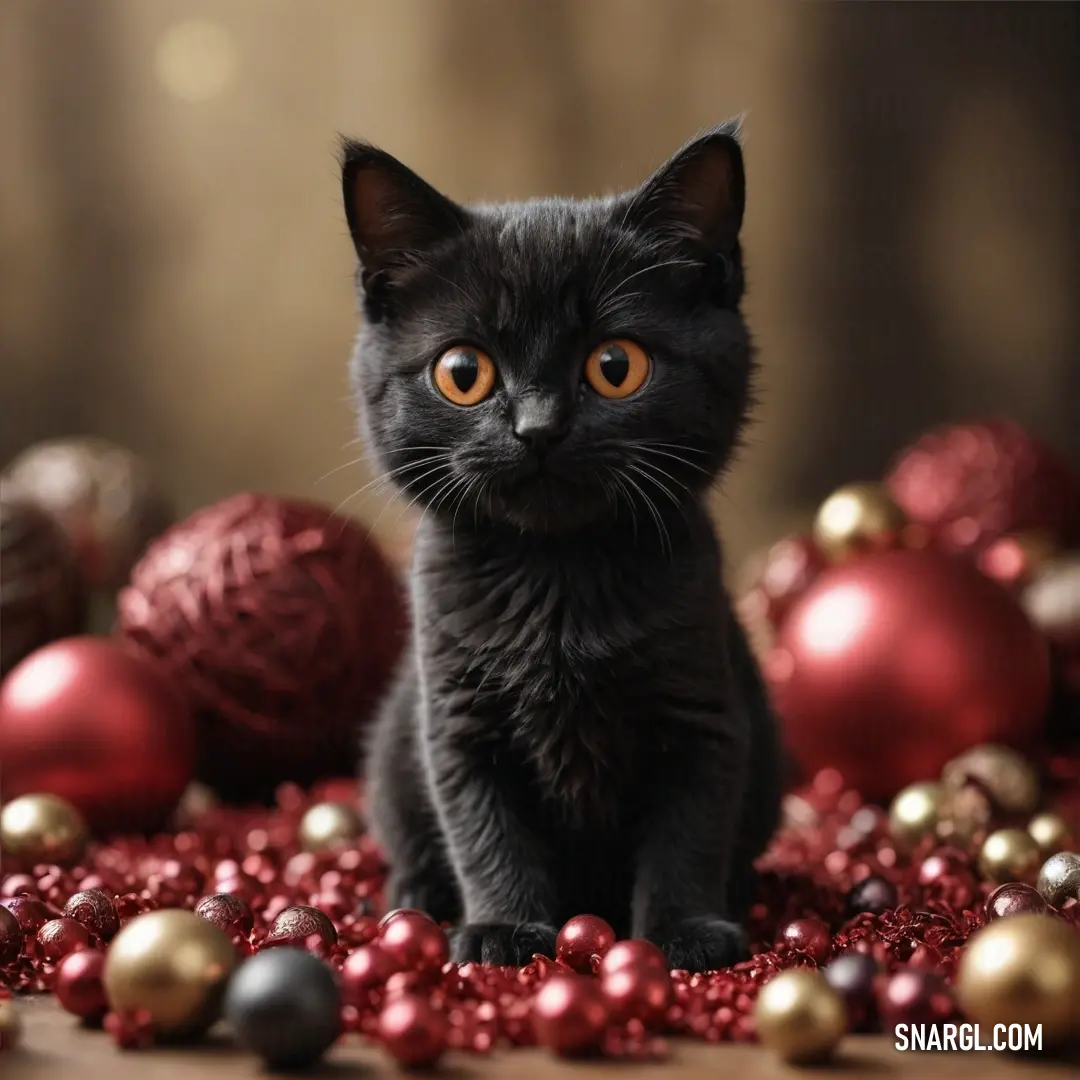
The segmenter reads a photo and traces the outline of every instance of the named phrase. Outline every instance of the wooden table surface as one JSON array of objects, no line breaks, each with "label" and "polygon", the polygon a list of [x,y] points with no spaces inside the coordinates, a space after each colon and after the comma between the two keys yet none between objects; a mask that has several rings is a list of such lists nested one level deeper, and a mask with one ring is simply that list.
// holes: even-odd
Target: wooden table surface
[{"label": "wooden table surface", "polygon": [[[668,1061],[631,1064],[562,1062],[541,1051],[519,1050],[482,1057],[451,1053],[434,1075],[456,1080],[502,1076],[514,1080],[557,1080],[561,1078],[610,1077],[622,1067],[636,1080],[710,1080],[733,1077],[737,1080],[789,1080],[800,1075],[818,1080],[852,1080],[857,1077],[890,1080],[1060,1080],[1078,1075],[1077,1065],[1036,1058],[1022,1059],[990,1052],[954,1053],[898,1053],[884,1037],[860,1036],[846,1039],[834,1064],[803,1071],[783,1065],[770,1052],[748,1045],[713,1046],[694,1042],[674,1042]],[[120,1053],[104,1033],[83,1031],[72,1018],[62,1013],[50,997],[20,1000],[24,1034],[20,1050],[0,1053],[0,1076],[5,1080],[238,1080],[265,1075],[251,1057],[231,1050],[222,1038],[188,1049]],[[349,1039],[334,1049],[323,1066],[305,1075],[333,1080],[399,1078],[403,1075],[394,1063],[378,1050]]]}]

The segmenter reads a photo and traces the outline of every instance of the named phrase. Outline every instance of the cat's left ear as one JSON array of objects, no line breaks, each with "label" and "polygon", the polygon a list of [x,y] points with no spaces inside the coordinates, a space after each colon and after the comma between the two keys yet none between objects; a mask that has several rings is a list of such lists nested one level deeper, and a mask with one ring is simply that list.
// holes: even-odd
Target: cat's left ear
[{"label": "cat's left ear", "polygon": [[740,139],[741,118],[726,122],[690,141],[644,183],[632,196],[627,219],[640,227],[654,228],[689,241],[712,255],[728,255],[737,244],[745,207],[745,177]]}]

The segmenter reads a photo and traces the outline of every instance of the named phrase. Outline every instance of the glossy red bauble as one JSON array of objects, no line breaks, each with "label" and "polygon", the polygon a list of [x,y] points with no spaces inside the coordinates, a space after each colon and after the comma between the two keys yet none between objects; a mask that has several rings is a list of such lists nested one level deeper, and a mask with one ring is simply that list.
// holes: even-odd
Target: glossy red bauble
[{"label": "glossy red bauble", "polygon": [[589,1053],[599,1048],[609,1017],[609,1006],[596,980],[585,976],[556,974],[545,981],[534,999],[532,1017],[534,1033],[538,1043],[560,1055],[575,1056]]},{"label": "glossy red bauble", "polygon": [[615,943],[615,932],[605,920],[593,915],[579,915],[569,919],[559,932],[556,942],[556,959],[579,971],[588,972],[592,971],[592,958],[596,956],[602,958]]},{"label": "glossy red bauble", "polygon": [[1029,748],[1038,738],[1051,684],[1048,645],[1026,617],[1015,598],[965,560],[929,551],[901,551],[868,555],[825,571],[790,611],[764,667],[789,750],[806,776],[831,767],[868,799],[886,800],[906,785],[937,775],[949,760],[975,744],[990,742]]},{"label": "glossy red bauble", "polygon": [[380,930],[377,940],[379,947],[394,960],[400,970],[407,970],[423,974],[436,974],[449,959],[449,945],[444,931],[426,916],[403,914],[389,922]]},{"label": "glossy red bauble", "polygon": [[1028,884],[1020,882],[1010,882],[1001,885],[994,890],[986,900],[985,913],[988,921],[1023,914],[1044,914],[1048,909],[1047,902],[1037,889]]},{"label": "glossy red bauble", "polygon": [[638,1020],[647,1028],[660,1028],[664,1026],[666,1015],[674,999],[672,984],[669,973],[650,967],[628,967],[603,976],[601,980],[601,990],[613,1016],[622,1021]]},{"label": "glossy red bauble", "polygon": [[387,1051],[401,1064],[411,1067],[429,1066],[437,1061],[446,1047],[448,1025],[444,1014],[438,1010],[425,998],[409,994],[399,994],[387,1001],[379,1015],[377,1025],[377,1036]]},{"label": "glossy red bauble", "polygon": [[68,638],[43,647],[22,661],[0,685],[0,759],[3,763],[4,800],[31,793],[55,794],[71,802],[82,814],[90,828],[99,833],[148,831],[163,825],[192,777],[195,749],[193,724],[184,704],[171,683],[153,663],[125,653],[117,644],[98,637]]},{"label": "glossy red bauble", "polygon": [[88,889],[73,894],[67,901],[63,909],[63,914],[78,921],[103,943],[109,942],[120,929],[120,921],[114,905],[107,893],[99,889]]},{"label": "glossy red bauble", "polygon": [[397,962],[376,943],[368,943],[353,950],[345,960],[341,972],[343,995],[347,1003],[359,1006],[365,1003],[368,994],[385,984],[399,969]]},{"label": "glossy red bauble", "polygon": [[61,917],[47,922],[38,929],[36,936],[37,946],[43,958],[54,964],[72,952],[87,948],[91,945],[91,934],[83,924],[70,917]]},{"label": "glossy red bauble", "polygon": [[105,953],[92,949],[86,949],[71,953],[63,958],[56,969],[54,988],[58,1001],[66,1011],[88,1021],[98,1021],[103,1018],[108,1008],[106,996],[102,982],[102,975],[105,964]]},{"label": "glossy red bauble", "polygon": [[819,965],[825,962],[831,950],[832,936],[827,925],[819,919],[811,918],[803,918],[792,921],[783,928],[780,940],[791,950],[805,955]]},{"label": "glossy red bauble", "polygon": [[642,939],[625,939],[615,943],[602,959],[598,973],[602,976],[608,975],[627,968],[651,968],[666,972],[669,966],[663,951],[652,942]]}]

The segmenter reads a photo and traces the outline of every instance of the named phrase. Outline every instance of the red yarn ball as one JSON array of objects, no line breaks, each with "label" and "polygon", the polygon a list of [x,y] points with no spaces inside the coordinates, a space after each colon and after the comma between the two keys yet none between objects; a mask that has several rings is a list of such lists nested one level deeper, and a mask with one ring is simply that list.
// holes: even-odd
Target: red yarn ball
[{"label": "red yarn ball", "polygon": [[832,937],[827,925],[817,918],[802,918],[793,921],[785,926],[781,933],[781,940],[793,951],[804,954],[818,964],[824,963],[830,953],[832,945]]},{"label": "red yarn ball", "polygon": [[38,929],[36,937],[37,944],[43,958],[54,963],[71,953],[89,947],[92,939],[90,933],[84,925],[72,918],[64,916],[47,922]]},{"label": "red yarn ball", "polygon": [[533,1001],[532,1016],[534,1034],[539,1044],[562,1056],[575,1056],[589,1053],[599,1049],[609,1018],[609,1006],[596,980],[585,976],[555,974],[545,981]]},{"label": "red yarn ball", "polygon": [[602,977],[601,990],[613,1016],[623,1021],[638,1019],[646,1028],[658,1028],[663,1027],[667,1012],[674,1000],[672,984],[669,973],[652,967],[627,967]]},{"label": "red yarn ball", "polygon": [[240,935],[247,937],[252,931],[254,924],[254,916],[248,904],[239,896],[229,893],[219,892],[203,897],[194,908],[195,914],[217,926],[229,936]]},{"label": "red yarn ball", "polygon": [[342,967],[341,974],[344,997],[347,1003],[360,1007],[365,1003],[369,993],[383,985],[398,971],[397,961],[376,943],[370,943],[358,947],[349,954]]},{"label": "red yarn ball", "polygon": [[593,915],[578,915],[567,921],[558,933],[556,941],[556,959],[579,971],[590,972],[592,956],[603,957],[615,943],[615,932],[605,920]]},{"label": "red yarn ball", "polygon": [[99,889],[88,889],[73,894],[66,903],[63,909],[63,915],[76,920],[83,925],[102,942],[109,942],[120,929],[120,920],[112,901],[106,893]]},{"label": "red yarn ball", "polygon": [[382,927],[377,940],[380,948],[394,960],[400,970],[407,970],[422,974],[437,974],[449,959],[449,945],[444,931],[429,918],[412,914],[401,914]]},{"label": "red yarn ball", "polygon": [[129,654],[112,642],[93,637],[75,637],[49,644],[22,661],[0,685],[0,758],[3,762],[5,800],[29,793],[53,793],[71,802],[82,814],[90,828],[100,833],[149,831],[160,827],[171,813],[192,776],[195,749],[193,725],[187,709],[166,676],[155,664]]},{"label": "red yarn ball", "polygon": [[929,551],[900,551],[865,556],[826,571],[790,611],[764,667],[789,750],[807,776],[831,767],[868,799],[885,801],[906,785],[938,774],[949,760],[972,745],[990,741],[1027,749],[1039,736],[1051,684],[1048,646],[1010,594],[967,562]]},{"label": "red yarn ball", "polygon": [[15,915],[4,906],[0,905],[0,968],[17,960],[23,950],[25,938],[22,927]]},{"label": "red yarn ball", "polygon": [[1031,885],[1020,882],[1009,882],[997,887],[986,900],[985,913],[988,921],[1021,914],[1042,914],[1048,910],[1048,904],[1042,895]]},{"label": "red yarn ball", "polygon": [[929,432],[900,454],[884,481],[890,495],[912,521],[923,527],[932,543],[946,551],[979,550],[1005,533],[1039,530],[1066,544],[1080,538],[1080,480],[1055,450],[1026,433],[1019,425],[1003,419],[954,426]]},{"label": "red yarn ball", "polygon": [[133,650],[161,659],[185,692],[199,726],[198,777],[222,794],[237,800],[267,796],[285,780],[304,784],[336,774],[357,751],[357,729],[381,697],[403,645],[406,617],[401,586],[365,529],[316,505],[255,494],[241,494],[199,511],[166,532],[148,548],[118,600],[118,633]]},{"label": "red yarn ball", "polygon": [[387,1001],[379,1014],[377,1024],[377,1036],[385,1048],[399,1063],[411,1067],[431,1066],[438,1060],[446,1046],[448,1027],[446,1016],[424,998],[409,994],[400,994]]},{"label": "red yarn ball", "polygon": [[944,979],[936,973],[909,967],[897,971],[879,987],[878,1007],[884,1031],[890,1033],[900,1024],[932,1025],[949,1019],[955,1011],[955,1005]]},{"label": "red yarn ball", "polygon": [[627,938],[622,941],[618,941],[608,949],[600,963],[599,976],[611,975],[626,968],[653,968],[657,971],[668,971],[668,963],[663,949],[649,941],[645,941],[640,938]]},{"label": "red yarn ball", "polygon": [[60,1004],[66,1011],[91,1022],[100,1021],[108,1010],[108,1004],[102,981],[102,976],[105,964],[105,954],[95,949],[85,949],[66,955],[58,965],[55,974],[54,990]]}]

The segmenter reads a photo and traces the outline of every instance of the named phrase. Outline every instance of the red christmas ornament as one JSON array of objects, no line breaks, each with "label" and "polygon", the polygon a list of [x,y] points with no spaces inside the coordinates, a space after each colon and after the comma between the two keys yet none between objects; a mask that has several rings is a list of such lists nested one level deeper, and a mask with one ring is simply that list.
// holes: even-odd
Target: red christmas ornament
[{"label": "red christmas ornament", "polygon": [[377,939],[379,947],[394,960],[400,970],[408,970],[422,975],[438,973],[449,960],[449,945],[444,931],[427,916],[402,913],[383,926]]},{"label": "red christmas ornament", "polygon": [[545,981],[534,999],[532,1017],[534,1032],[538,1043],[563,1056],[575,1056],[589,1053],[599,1049],[609,1017],[609,1006],[596,980],[584,976],[555,974]]},{"label": "red christmas ornament", "polygon": [[958,853],[944,849],[929,855],[919,864],[917,880],[923,890],[924,898],[946,902],[956,910],[967,910],[972,908],[979,894],[978,879],[964,858]]},{"label": "red christmas ornament", "polygon": [[1005,420],[990,421],[960,425],[929,432],[898,456],[885,481],[888,492],[912,521],[920,524],[935,545],[947,551],[978,550],[1007,532],[1038,530],[1065,544],[1080,537],[1080,481],[1055,450],[1032,437],[1016,424]]},{"label": "red christmas ornament", "polygon": [[944,979],[936,973],[909,967],[900,969],[889,978],[880,989],[878,997],[878,1006],[883,1028],[887,1032],[892,1032],[899,1024],[933,1025],[947,1020],[955,1013],[955,1006]]},{"label": "red christmas ornament", "polygon": [[215,893],[202,898],[194,909],[196,914],[217,926],[231,937],[240,935],[245,937],[251,933],[254,923],[254,916],[248,904],[238,896],[227,893]]},{"label": "red christmas ornament", "polygon": [[850,949],[823,969],[826,980],[843,998],[848,1017],[849,1029],[854,1032],[864,1032],[872,1030],[877,1016],[875,989],[881,970],[877,962],[872,956]]},{"label": "red christmas ornament", "polygon": [[400,1063],[409,1067],[420,1067],[433,1065],[443,1053],[447,1039],[447,1022],[443,1013],[433,1007],[429,1001],[416,995],[401,994],[387,1001],[378,1017],[377,1036],[389,1053]]},{"label": "red christmas ornament", "polygon": [[832,938],[828,926],[819,919],[809,918],[796,919],[784,927],[781,934],[781,941],[791,950],[805,955],[819,965],[825,962],[831,950]]},{"label": "red christmas ornament", "polygon": [[826,571],[791,610],[764,667],[775,706],[782,720],[787,747],[807,775],[831,767],[869,799],[885,801],[906,785],[936,775],[953,756],[977,743],[994,742],[1025,748],[1037,741],[1049,692],[1049,658],[1046,644],[1010,594],[966,562],[926,550],[872,554]]},{"label": "red christmas ornament", "polygon": [[370,992],[384,985],[398,970],[397,962],[375,942],[359,946],[349,954],[342,967],[341,973],[344,997],[347,1003],[360,1007],[365,1003]]},{"label": "red christmas ornament", "polygon": [[592,971],[592,957],[597,956],[602,958],[615,943],[615,932],[605,920],[593,915],[579,915],[570,919],[560,930],[556,940],[556,959],[566,964],[577,971],[588,972]]},{"label": "red christmas ornament", "polygon": [[397,908],[388,912],[379,919],[377,927],[380,932],[392,922],[399,918],[408,917],[424,919],[430,922],[435,921],[426,913],[416,909],[406,908]]},{"label": "red christmas ornament", "polygon": [[331,920],[321,911],[308,905],[292,905],[282,910],[273,921],[263,947],[290,946],[310,949],[321,954],[327,952],[337,941],[337,932]]},{"label": "red christmas ornament", "polygon": [[880,914],[897,906],[899,900],[897,888],[891,881],[879,875],[869,875],[856,884],[851,890],[847,899],[847,912],[852,916],[863,913]]},{"label": "red christmas ornament", "polygon": [[1042,914],[1048,910],[1048,904],[1041,894],[1033,886],[1020,882],[1010,882],[997,887],[986,900],[985,910],[988,921],[1020,914]]},{"label": "red christmas ornament", "polygon": [[132,649],[160,659],[174,675],[198,720],[200,736],[199,779],[236,800],[267,796],[282,781],[305,783],[336,774],[356,754],[358,727],[380,699],[403,643],[406,618],[401,588],[372,540],[362,528],[315,505],[244,493],[202,510],[168,531],[149,547],[118,600],[118,633]]},{"label": "red christmas ornament", "polygon": [[102,975],[105,963],[105,954],[92,948],[67,954],[56,968],[54,988],[58,1001],[65,1010],[89,1022],[100,1022],[108,1010],[108,1004],[102,982]]},{"label": "red christmas ornament", "polygon": [[23,929],[17,918],[4,906],[0,903],[0,968],[15,961],[22,952],[24,941]]},{"label": "red christmas ornament", "polygon": [[111,940],[120,929],[120,921],[113,902],[105,892],[100,889],[88,889],[73,894],[63,907],[63,915],[77,921],[86,927],[88,931],[102,942],[106,943]]},{"label": "red christmas ornament", "polygon": [[598,974],[603,977],[628,968],[650,968],[666,972],[668,968],[667,960],[662,950],[651,942],[640,939],[625,939],[615,943],[602,958]]},{"label": "red christmas ornament", "polygon": [[72,952],[89,947],[91,943],[91,935],[83,924],[70,917],[62,917],[48,921],[37,930],[36,941],[42,956],[45,960],[55,963]]},{"label": "red christmas ornament", "polygon": [[670,975],[655,968],[642,966],[626,968],[604,976],[601,981],[601,990],[613,1016],[624,1021],[636,1019],[647,1028],[662,1028],[668,1010],[673,1002],[673,991]]},{"label": "red christmas ornament", "polygon": [[3,762],[4,798],[39,792],[58,795],[75,805],[92,829],[100,833],[149,831],[164,824],[191,778],[194,755],[194,732],[188,712],[166,677],[151,662],[129,655],[110,641],[92,637],[64,639],[42,648],[21,662],[0,686],[0,758]]},{"label": "red christmas ornament", "polygon": [[42,901],[34,897],[22,895],[0,901],[0,907],[6,908],[16,921],[25,937],[30,938],[36,935],[37,931],[46,923],[56,917],[57,913],[52,910]]}]

